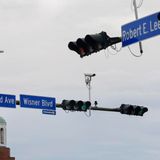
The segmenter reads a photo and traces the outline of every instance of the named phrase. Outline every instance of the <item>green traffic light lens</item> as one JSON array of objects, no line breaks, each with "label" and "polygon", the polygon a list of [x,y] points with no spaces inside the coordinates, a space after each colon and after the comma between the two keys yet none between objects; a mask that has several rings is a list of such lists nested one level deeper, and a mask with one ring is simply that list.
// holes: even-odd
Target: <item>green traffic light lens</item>
[{"label": "green traffic light lens", "polygon": [[81,106],[82,111],[87,111],[87,108],[88,110],[91,105],[91,102],[88,101],[84,103],[82,107]]},{"label": "green traffic light lens", "polygon": [[88,109],[85,104],[81,107],[82,112],[83,111],[86,111]]}]

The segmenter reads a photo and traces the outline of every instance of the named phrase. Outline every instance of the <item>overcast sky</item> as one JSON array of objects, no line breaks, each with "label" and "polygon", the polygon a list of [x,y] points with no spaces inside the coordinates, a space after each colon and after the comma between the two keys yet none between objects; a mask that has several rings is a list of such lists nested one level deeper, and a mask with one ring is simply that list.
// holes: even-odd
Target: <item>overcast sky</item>
[{"label": "overcast sky", "polygon": [[[149,160],[160,159],[160,127],[160,120],[159,116],[160,112],[159,104],[160,88],[160,65],[159,61],[160,57],[159,46],[160,38],[159,36],[143,41],[144,54],[139,58],[133,57],[126,46],[118,54],[112,55],[115,52],[110,48],[81,59],[78,54],[69,50],[67,46],[69,41],[74,41],[78,38],[83,38],[87,34],[94,34],[103,31],[107,32],[111,36],[121,36],[121,26],[136,19],[131,4],[131,0],[123,0],[119,1],[111,0],[28,0],[0,0],[0,49],[6,52],[0,55],[0,72],[1,78],[0,83],[1,93],[15,95],[18,101],[20,94],[55,97],[58,104],[64,99],[88,100],[88,91],[85,85],[84,73],[96,73],[96,77],[92,78],[92,103],[97,99],[99,107],[118,107],[123,103],[143,105],[148,107],[149,111],[142,117],[129,116],[118,113],[93,111],[90,118],[86,117],[84,113],[66,113],[61,109],[57,109],[57,116],[43,115],[40,110],[24,109],[19,106],[15,109],[0,108],[0,116],[4,117],[7,122],[7,134],[8,138],[7,146],[11,148],[11,155],[16,157],[16,160],[87,160],[107,159],[110,160]],[[156,0],[149,1],[145,0],[142,5],[138,10],[140,18],[159,11],[160,1]],[[138,44],[130,46],[133,52],[138,55],[139,51]],[[137,0],[138,5],[142,0]],[[121,44],[116,47],[120,48]]]}]

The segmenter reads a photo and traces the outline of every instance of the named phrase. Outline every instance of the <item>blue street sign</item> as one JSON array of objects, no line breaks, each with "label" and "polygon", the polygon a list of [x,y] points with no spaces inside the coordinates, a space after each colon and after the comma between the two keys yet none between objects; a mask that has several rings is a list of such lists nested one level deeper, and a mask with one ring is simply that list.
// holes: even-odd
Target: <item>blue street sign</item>
[{"label": "blue street sign", "polygon": [[49,109],[56,110],[56,105],[55,98],[51,97],[34,96],[32,96],[34,95],[20,95],[20,106],[26,108],[42,109]]},{"label": "blue street sign", "polygon": [[0,107],[16,108],[16,96],[14,95],[0,94]]},{"label": "blue street sign", "polygon": [[160,34],[160,12],[158,12],[156,13],[143,18],[137,20],[130,23],[126,24],[121,27],[122,41],[122,47],[124,47],[140,41],[147,39]]},{"label": "blue street sign", "polygon": [[56,111],[55,110],[51,110],[49,109],[47,110],[42,110],[42,113],[45,114],[52,115],[56,115]]}]

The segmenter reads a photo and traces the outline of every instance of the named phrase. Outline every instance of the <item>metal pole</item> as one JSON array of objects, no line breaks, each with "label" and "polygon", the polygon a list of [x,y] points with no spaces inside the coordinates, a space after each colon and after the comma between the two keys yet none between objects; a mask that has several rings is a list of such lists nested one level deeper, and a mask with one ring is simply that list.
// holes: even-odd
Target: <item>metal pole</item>
[{"label": "metal pole", "polygon": [[[91,101],[91,76],[87,76],[86,78],[88,78],[88,84],[89,98],[90,103]],[[91,115],[91,106],[89,109],[89,118]],[[86,84],[87,86],[87,83]]]},{"label": "metal pole", "polygon": [[89,92],[89,101],[91,101],[91,83],[92,77],[93,77],[97,74],[84,74],[85,76],[85,82]]},{"label": "metal pole", "polygon": [[[96,74],[85,74],[85,82],[89,92],[89,100],[91,103],[91,83],[92,77],[96,76]],[[89,116],[91,116],[91,106],[89,109]]]},{"label": "metal pole", "polygon": [[[138,12],[137,7],[136,0],[133,0],[133,4],[135,12],[135,17],[137,21],[138,18]],[[139,42],[140,53],[143,53],[142,42]]]},{"label": "metal pole", "polygon": [[90,77],[90,81],[88,86],[89,92],[89,100],[91,103],[91,79]]}]

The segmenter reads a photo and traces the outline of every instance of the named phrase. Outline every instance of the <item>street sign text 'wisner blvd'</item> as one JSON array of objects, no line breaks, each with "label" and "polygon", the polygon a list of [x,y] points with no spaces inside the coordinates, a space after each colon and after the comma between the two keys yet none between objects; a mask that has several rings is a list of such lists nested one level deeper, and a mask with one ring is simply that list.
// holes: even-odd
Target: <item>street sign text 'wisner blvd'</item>
[{"label": "street sign text 'wisner blvd'", "polygon": [[20,106],[26,108],[41,109],[49,109],[56,110],[56,105],[55,98],[51,97],[34,96],[32,96],[34,95],[20,95]]}]

